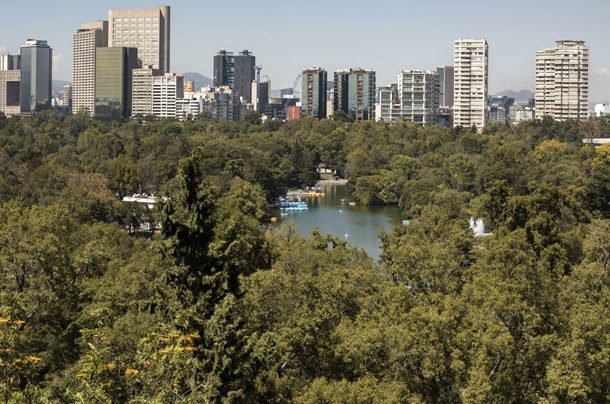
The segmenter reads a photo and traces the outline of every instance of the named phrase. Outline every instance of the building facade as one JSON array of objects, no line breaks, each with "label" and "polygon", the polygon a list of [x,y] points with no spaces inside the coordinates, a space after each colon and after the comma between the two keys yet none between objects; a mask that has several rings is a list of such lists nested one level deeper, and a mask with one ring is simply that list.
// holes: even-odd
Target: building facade
[{"label": "building facade", "polygon": [[243,50],[236,55],[223,49],[218,52],[214,57],[214,73],[213,81],[214,87],[218,87],[227,86],[233,89],[235,94],[242,97],[249,102],[252,98],[252,83],[255,79],[256,75],[255,66],[255,57],[249,50]]},{"label": "building facade", "polygon": [[108,21],[98,21],[81,25],[80,29],[73,35],[73,69],[72,112],[76,113],[82,110],[86,110],[92,117],[95,113],[95,71],[96,49],[108,46]]},{"label": "building facade", "polygon": [[111,10],[108,17],[109,29],[108,47],[116,47],[137,48],[141,66],[151,65],[157,74],[164,74],[169,72],[170,68],[170,6],[160,6],[155,8],[147,9]]},{"label": "building facade", "polygon": [[482,131],[487,122],[488,78],[488,45],[486,39],[459,39],[454,42],[454,88],[453,125],[469,128],[474,126],[478,131]]},{"label": "building facade", "polygon": [[153,114],[155,117],[166,118],[176,118],[177,108],[176,100],[179,99],[184,98],[184,93],[183,89],[184,83],[183,76],[171,73],[168,73],[162,76],[152,76],[152,97]]},{"label": "building facade", "polygon": [[185,94],[184,98],[180,98],[176,100],[176,118],[182,121],[191,120],[195,117],[201,113],[201,103],[199,99],[191,94]]},{"label": "building facade", "polygon": [[151,65],[150,65],[135,69],[132,72],[132,108],[131,115],[132,117],[139,116],[148,116],[153,114],[153,69]]},{"label": "building facade", "polygon": [[600,117],[610,115],[610,104],[606,103],[602,103],[600,104],[596,104],[594,107],[594,112],[596,117]]},{"label": "building facade", "polygon": [[320,119],[327,117],[327,74],[326,70],[316,67],[315,67],[302,71],[301,112],[301,116],[311,116]]},{"label": "building facade", "polygon": [[582,120],[589,118],[589,50],[584,41],[571,40],[557,41],[555,47],[541,50],[536,53],[536,87],[535,96],[536,118],[540,119],[546,116],[550,116],[556,120],[562,121],[568,119]]},{"label": "building facade", "polygon": [[32,114],[52,107],[52,50],[45,40],[28,39],[21,49],[20,101],[21,110],[21,114],[27,116]]},{"label": "building facade", "polygon": [[21,111],[20,100],[20,77],[21,71],[13,69],[11,70],[0,70],[0,112],[4,113],[7,116],[19,116]]},{"label": "building facade", "polygon": [[256,60],[254,55],[247,50],[244,50],[234,57],[234,90],[236,95],[240,96],[249,101],[252,97],[251,90],[251,83],[255,80],[256,74],[255,70]]},{"label": "building facade", "polygon": [[73,86],[70,84],[66,84],[63,88],[61,94],[61,105],[65,110],[67,112],[71,111],[73,99]]},{"label": "building facade", "polygon": [[132,70],[138,67],[138,48],[112,47],[107,48],[97,48],[95,77],[96,87],[96,97],[95,106],[96,116],[101,119],[114,120],[120,120],[131,116],[132,98]]},{"label": "building facade", "polygon": [[333,112],[342,111],[353,118],[356,121],[373,120],[375,117],[376,75],[375,71],[366,69],[356,68],[336,71],[334,75],[334,95]]},{"label": "building facade", "polygon": [[269,102],[271,91],[271,82],[267,76],[263,76],[262,80],[260,82],[256,81],[256,80],[252,82],[251,97],[252,97],[250,102],[253,106],[253,110],[259,112],[263,114]]},{"label": "building facade", "polygon": [[391,123],[394,118],[392,113],[395,102],[396,104],[397,94],[397,84],[392,84],[392,85],[379,88],[378,91],[376,101],[375,119],[382,122]]},{"label": "building facade", "polygon": [[439,76],[437,72],[422,70],[403,70],[398,77],[398,92],[400,99],[400,117],[420,125],[428,125],[438,123],[439,97],[440,93],[439,84]]},{"label": "building facade", "polygon": [[214,68],[213,77],[213,86],[216,87],[227,86],[233,88],[234,86],[234,56],[232,52],[228,52],[222,48],[214,57],[213,70]]},{"label": "building facade", "polygon": [[439,66],[436,71],[438,75],[439,87],[439,105],[444,108],[449,108],[453,107],[454,103],[454,66]]},{"label": "building facade", "polygon": [[21,64],[20,55],[0,54],[0,71],[15,70],[20,70]]}]

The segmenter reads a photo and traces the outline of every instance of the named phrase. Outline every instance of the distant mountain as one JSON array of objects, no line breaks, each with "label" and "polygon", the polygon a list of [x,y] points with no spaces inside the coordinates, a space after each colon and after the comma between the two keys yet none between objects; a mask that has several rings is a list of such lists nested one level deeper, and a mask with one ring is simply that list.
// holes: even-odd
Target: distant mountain
[{"label": "distant mountain", "polygon": [[188,73],[184,73],[184,80],[193,81],[194,83],[194,89],[198,91],[199,90],[203,87],[209,86],[213,85],[213,80],[210,78],[199,73],[193,72],[186,72]]},{"label": "distant mountain", "polygon": [[516,102],[523,101],[527,101],[532,98],[534,98],[535,94],[531,91],[527,90],[515,91],[511,90],[507,90],[493,95],[500,97],[505,96],[510,98],[514,98]]}]

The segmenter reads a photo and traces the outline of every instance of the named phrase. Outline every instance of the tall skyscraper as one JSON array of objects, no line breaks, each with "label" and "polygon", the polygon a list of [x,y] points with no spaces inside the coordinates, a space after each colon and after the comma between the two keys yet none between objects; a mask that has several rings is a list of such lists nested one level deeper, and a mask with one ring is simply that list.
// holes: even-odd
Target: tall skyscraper
[{"label": "tall skyscraper", "polygon": [[302,76],[301,109],[301,116],[309,115],[320,119],[326,117],[327,111],[326,95],[327,93],[327,71],[316,66],[303,71]]},{"label": "tall skyscraper", "polygon": [[255,56],[247,50],[244,50],[234,57],[234,87],[236,95],[242,97],[246,100],[251,100],[251,84],[255,79],[255,65],[256,67]]},{"label": "tall skyscraper", "polygon": [[95,113],[95,74],[96,48],[108,47],[108,21],[97,21],[91,23],[83,24],[73,37],[73,78],[72,101],[72,112],[76,113],[82,110],[87,110],[92,117]]},{"label": "tall skyscraper", "polygon": [[589,118],[589,50],[584,41],[570,40],[556,41],[556,47],[538,51],[536,55],[536,85],[535,98],[536,118],[540,119],[545,116],[550,116],[557,120],[562,121],[568,119],[575,119],[580,120]]},{"label": "tall skyscraper", "polygon": [[43,40],[27,39],[26,44],[21,47],[21,65],[20,96],[21,114],[27,116],[32,114],[52,107],[52,50],[47,43],[48,42]]},{"label": "tall skyscraper", "polygon": [[132,95],[131,91],[132,83],[132,73],[133,69],[138,67],[137,48],[113,47],[107,48],[97,48],[95,76],[96,88],[96,96],[95,106],[96,116],[101,119],[116,120],[127,118],[131,115],[131,105]]},{"label": "tall skyscraper", "polygon": [[454,66],[441,66],[437,67],[437,71],[439,82],[439,89],[440,93],[439,104],[442,107],[446,107],[450,108],[453,107],[454,101]]},{"label": "tall skyscraper", "polygon": [[421,125],[428,125],[437,123],[437,118],[439,107],[439,76],[437,72],[418,70],[403,70],[398,77],[398,92],[400,99],[400,117]]},{"label": "tall skyscraper", "polygon": [[225,50],[221,50],[214,57],[214,87],[227,86],[231,87],[234,91],[235,96],[240,96],[249,101],[252,99],[251,84],[255,79],[255,56],[247,50],[245,50],[236,55]]},{"label": "tall skyscraper", "polygon": [[454,42],[454,67],[455,71],[454,82],[454,127],[460,126],[468,128],[474,126],[481,132],[487,122],[488,76],[488,45],[486,39],[459,39]]},{"label": "tall skyscraper", "polygon": [[336,71],[334,75],[334,113],[340,110],[349,115],[356,121],[360,121],[374,119],[375,111],[376,81],[376,71],[358,68]]},{"label": "tall skyscraper", "polygon": [[139,57],[142,65],[152,65],[156,74],[164,74],[169,72],[170,68],[170,6],[161,6],[150,9],[109,10],[109,47],[122,47],[137,48]]}]

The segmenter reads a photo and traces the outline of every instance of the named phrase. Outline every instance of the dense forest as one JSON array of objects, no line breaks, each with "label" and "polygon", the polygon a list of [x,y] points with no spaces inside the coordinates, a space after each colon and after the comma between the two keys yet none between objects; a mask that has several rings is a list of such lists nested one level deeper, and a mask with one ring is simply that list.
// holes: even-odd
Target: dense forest
[{"label": "dense forest", "polygon": [[[483,134],[460,128],[418,127],[408,122],[393,124],[304,119],[297,122],[261,122],[252,114],[243,122],[188,121],[101,122],[82,114],[61,117],[49,112],[26,118],[0,116],[0,392],[5,403],[125,403],[286,402],[309,403],[553,403],[610,402],[610,146],[588,147],[581,140],[610,134],[610,120],[558,123],[548,119],[511,126],[490,126]],[[268,228],[268,204],[290,188],[316,183],[318,163],[328,163],[348,178],[351,195],[364,204],[396,204],[412,222],[382,236],[383,251],[379,263],[341,240],[316,232],[305,240],[290,225]],[[167,197],[153,211],[120,200],[136,191]],[[467,221],[472,216],[484,218],[493,235],[475,239]],[[137,231],[143,221],[160,224],[155,234]]]}]

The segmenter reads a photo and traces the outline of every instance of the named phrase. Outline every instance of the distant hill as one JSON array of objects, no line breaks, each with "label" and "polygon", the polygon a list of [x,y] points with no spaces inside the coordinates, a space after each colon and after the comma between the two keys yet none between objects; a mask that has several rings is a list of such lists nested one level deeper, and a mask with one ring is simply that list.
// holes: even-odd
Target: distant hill
[{"label": "distant hill", "polygon": [[186,72],[188,73],[184,73],[184,80],[193,81],[194,81],[194,87],[197,91],[202,87],[210,86],[213,85],[213,80],[210,78],[199,73],[193,72]]},{"label": "distant hill", "polygon": [[507,90],[493,95],[500,97],[504,96],[515,99],[515,101],[527,101],[532,98],[534,98],[535,94],[531,91],[527,90],[515,91],[511,90]]}]

